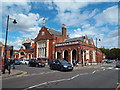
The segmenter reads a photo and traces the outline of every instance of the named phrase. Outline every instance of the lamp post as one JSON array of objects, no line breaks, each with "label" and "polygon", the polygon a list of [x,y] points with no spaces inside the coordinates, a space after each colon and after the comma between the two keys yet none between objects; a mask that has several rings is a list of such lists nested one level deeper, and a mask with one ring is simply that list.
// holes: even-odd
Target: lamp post
[{"label": "lamp post", "polygon": [[16,19],[13,19],[8,16],[10,15],[7,16],[7,20],[6,33],[5,41],[4,54],[4,61],[3,74],[5,74],[5,65],[7,58],[7,44],[8,32],[9,20],[13,20],[13,23],[16,24],[16,22],[17,24]]},{"label": "lamp post", "polygon": [[100,39],[96,38],[96,60],[98,65],[98,59],[97,48],[97,42],[98,40],[101,41]]}]

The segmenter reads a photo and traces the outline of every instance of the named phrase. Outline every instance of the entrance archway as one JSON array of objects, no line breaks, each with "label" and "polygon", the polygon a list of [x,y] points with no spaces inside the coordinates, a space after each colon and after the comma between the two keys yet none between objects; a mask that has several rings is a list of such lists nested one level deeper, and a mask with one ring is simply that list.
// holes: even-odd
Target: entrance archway
[{"label": "entrance archway", "polygon": [[77,60],[77,51],[74,49],[72,52],[72,60],[75,60],[73,59]]},{"label": "entrance archway", "polygon": [[68,51],[66,49],[64,52],[64,60],[68,61]]},{"label": "entrance archway", "polygon": [[31,54],[29,54],[29,59],[31,59]]},{"label": "entrance archway", "polygon": [[61,53],[59,52],[57,52],[57,59],[60,59]]}]

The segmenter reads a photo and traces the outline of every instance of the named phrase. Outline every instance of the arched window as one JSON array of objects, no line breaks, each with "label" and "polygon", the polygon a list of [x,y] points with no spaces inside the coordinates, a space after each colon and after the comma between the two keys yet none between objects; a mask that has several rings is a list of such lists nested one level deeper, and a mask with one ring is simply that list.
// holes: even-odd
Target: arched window
[{"label": "arched window", "polygon": [[24,55],[24,52],[19,53],[22,55]]}]

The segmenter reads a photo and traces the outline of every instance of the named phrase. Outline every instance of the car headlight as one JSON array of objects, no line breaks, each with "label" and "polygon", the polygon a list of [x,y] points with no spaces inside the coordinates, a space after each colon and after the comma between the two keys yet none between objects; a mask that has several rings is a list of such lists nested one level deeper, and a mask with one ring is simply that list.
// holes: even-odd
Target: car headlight
[{"label": "car headlight", "polygon": [[62,66],[66,68],[69,66]]}]

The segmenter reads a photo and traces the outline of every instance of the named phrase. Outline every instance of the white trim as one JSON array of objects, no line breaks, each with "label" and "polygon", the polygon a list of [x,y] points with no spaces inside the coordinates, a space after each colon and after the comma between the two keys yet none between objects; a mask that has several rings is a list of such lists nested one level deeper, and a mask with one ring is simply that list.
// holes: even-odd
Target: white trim
[{"label": "white trim", "polygon": [[73,65],[72,60],[72,51],[71,49],[70,56],[70,60],[72,65]]},{"label": "white trim", "polygon": [[82,55],[83,64],[84,66],[84,49],[83,51],[83,57]]},{"label": "white trim", "polygon": [[56,54],[56,57],[55,57],[57,60],[57,50],[55,54]]},{"label": "white trim", "polygon": [[65,49],[62,53],[63,53],[62,56],[64,60],[64,53]]},{"label": "white trim", "polygon": [[96,62],[96,56],[95,58],[96,54],[94,49],[93,52],[93,60],[91,61]]}]

